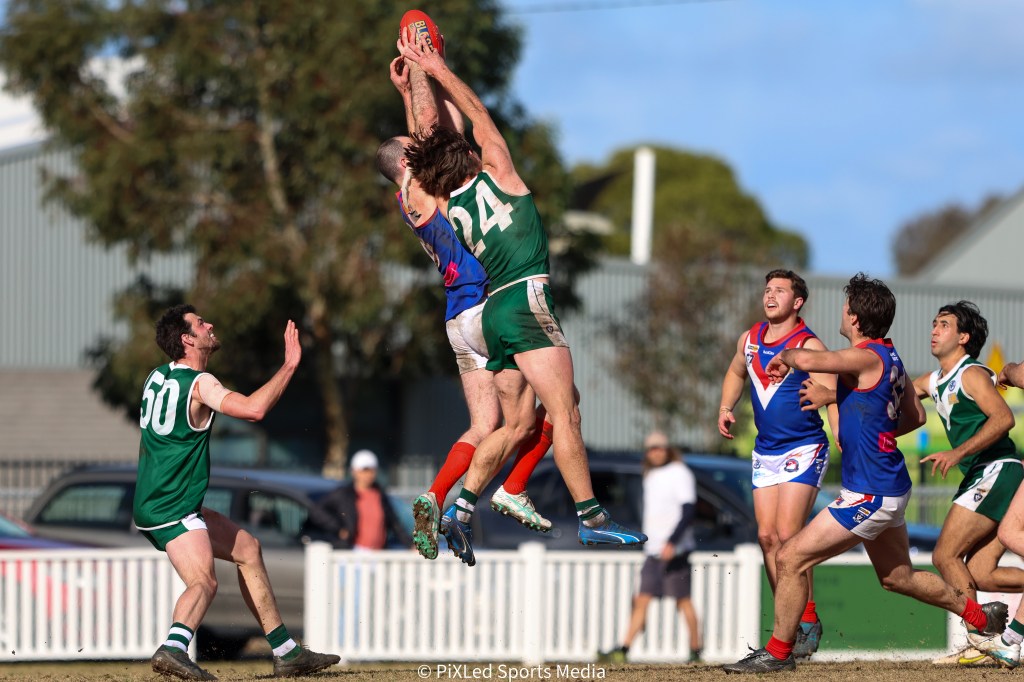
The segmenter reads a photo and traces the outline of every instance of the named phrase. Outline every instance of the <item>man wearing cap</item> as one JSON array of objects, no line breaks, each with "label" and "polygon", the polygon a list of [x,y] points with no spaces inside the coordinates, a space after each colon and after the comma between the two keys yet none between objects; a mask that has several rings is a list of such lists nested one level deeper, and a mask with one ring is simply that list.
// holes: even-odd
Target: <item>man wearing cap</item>
[{"label": "man wearing cap", "polygon": [[695,548],[692,527],[697,502],[695,476],[683,462],[680,451],[670,445],[667,435],[660,431],[653,431],[644,439],[643,484],[643,532],[649,537],[644,547],[645,559],[641,569],[639,590],[635,598],[627,632],[619,648],[599,654],[599,661],[623,663],[635,638],[645,627],[647,610],[653,598],[675,598],[678,611],[685,618],[689,635],[690,662],[700,661],[701,637],[697,617],[691,598],[691,567],[688,556]]},{"label": "man wearing cap", "polygon": [[412,540],[402,525],[388,499],[384,488],[377,482],[378,460],[374,453],[366,449],[355,452],[350,461],[351,478],[323,498],[310,512],[308,523],[312,534],[321,535],[337,549],[379,550],[388,546],[389,533],[394,535],[396,544],[411,546]]}]

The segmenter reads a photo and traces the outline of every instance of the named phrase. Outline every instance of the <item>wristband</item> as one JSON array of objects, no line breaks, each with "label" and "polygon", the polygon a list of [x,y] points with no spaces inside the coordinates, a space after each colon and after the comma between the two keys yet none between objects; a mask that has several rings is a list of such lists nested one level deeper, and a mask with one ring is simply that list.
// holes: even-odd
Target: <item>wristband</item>
[{"label": "wristband", "polygon": [[723,406],[721,407],[720,408],[720,414],[723,413],[730,412],[734,411],[731,408]]}]

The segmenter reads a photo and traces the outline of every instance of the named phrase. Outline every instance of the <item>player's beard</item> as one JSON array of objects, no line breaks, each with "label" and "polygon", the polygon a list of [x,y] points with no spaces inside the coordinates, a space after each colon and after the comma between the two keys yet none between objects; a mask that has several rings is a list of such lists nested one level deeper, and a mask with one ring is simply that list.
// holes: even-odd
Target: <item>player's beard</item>
[{"label": "player's beard", "polygon": [[202,349],[207,351],[211,354],[216,351],[220,349],[221,345],[220,341],[214,336],[207,336],[204,340],[203,347]]}]

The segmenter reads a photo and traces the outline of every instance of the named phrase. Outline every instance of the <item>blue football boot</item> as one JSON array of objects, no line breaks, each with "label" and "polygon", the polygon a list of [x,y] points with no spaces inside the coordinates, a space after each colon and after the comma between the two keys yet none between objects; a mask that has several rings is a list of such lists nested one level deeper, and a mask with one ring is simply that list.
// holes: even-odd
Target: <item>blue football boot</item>
[{"label": "blue football boot", "polygon": [[605,511],[605,520],[602,524],[593,527],[587,526],[580,520],[578,536],[580,543],[584,545],[594,545],[607,544],[627,546],[642,546],[648,539],[645,534],[631,530],[613,521]]},{"label": "blue football boot", "polygon": [[441,535],[445,536],[449,547],[454,555],[469,566],[475,566],[475,556],[472,546],[472,530],[469,524],[460,522],[456,515],[456,505],[452,504],[445,512],[441,518],[439,526],[439,531]]}]

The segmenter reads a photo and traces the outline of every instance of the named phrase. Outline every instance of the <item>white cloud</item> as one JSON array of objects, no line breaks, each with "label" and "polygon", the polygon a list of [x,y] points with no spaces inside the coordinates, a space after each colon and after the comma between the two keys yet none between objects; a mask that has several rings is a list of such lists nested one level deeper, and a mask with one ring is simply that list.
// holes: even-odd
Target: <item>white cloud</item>
[{"label": "white cloud", "polygon": [[29,97],[12,96],[2,89],[6,83],[6,78],[0,73],[0,149],[4,149],[19,146],[44,139],[47,135]]},{"label": "white cloud", "polygon": [[[42,122],[29,97],[12,95],[5,91],[6,77],[0,73],[0,149],[15,147],[45,139],[47,134]],[[139,69],[144,63],[141,57],[126,61],[116,57],[104,56],[95,58],[88,63],[86,69],[89,74],[106,80],[111,94],[120,99],[125,96],[125,79],[130,73]]]}]

